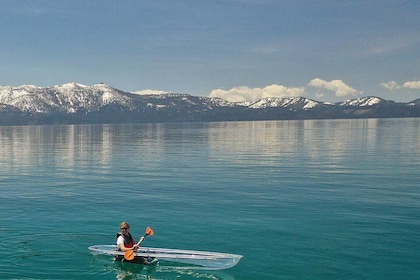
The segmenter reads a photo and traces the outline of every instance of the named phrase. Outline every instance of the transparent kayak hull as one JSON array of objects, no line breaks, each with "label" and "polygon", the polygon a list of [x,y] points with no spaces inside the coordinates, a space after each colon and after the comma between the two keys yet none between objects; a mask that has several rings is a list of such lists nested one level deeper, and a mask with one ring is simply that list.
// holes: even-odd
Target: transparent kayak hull
[{"label": "transparent kayak hull", "polygon": [[[224,253],[200,251],[173,249],[160,248],[144,247],[140,247],[136,253],[135,251],[135,256],[156,258],[161,261],[165,261],[177,263],[187,264],[210,269],[227,269],[236,265],[242,257],[241,255]],[[104,255],[119,256],[124,255],[124,252],[119,251],[117,245],[95,245],[88,248],[91,254],[95,255],[99,254]]]}]

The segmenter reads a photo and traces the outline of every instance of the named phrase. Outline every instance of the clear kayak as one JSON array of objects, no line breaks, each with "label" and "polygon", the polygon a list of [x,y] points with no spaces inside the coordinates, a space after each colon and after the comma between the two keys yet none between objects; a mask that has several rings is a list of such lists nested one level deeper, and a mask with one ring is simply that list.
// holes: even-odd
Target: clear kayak
[{"label": "clear kayak", "polygon": [[[135,256],[139,256],[149,258],[156,258],[160,261],[165,261],[192,265],[210,269],[227,269],[236,265],[242,257],[242,255],[224,253],[200,251],[173,249],[157,248],[145,247],[141,247],[135,252]],[[96,255],[100,254],[103,255],[110,255],[115,257],[124,255],[124,252],[118,250],[117,245],[96,245],[88,247],[91,254]]]}]

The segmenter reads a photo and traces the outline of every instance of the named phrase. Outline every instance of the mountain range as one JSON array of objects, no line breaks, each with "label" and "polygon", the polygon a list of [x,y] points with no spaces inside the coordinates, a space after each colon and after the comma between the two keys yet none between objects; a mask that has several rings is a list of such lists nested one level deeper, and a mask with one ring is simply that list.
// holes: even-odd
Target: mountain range
[{"label": "mountain range", "polygon": [[165,122],[206,121],[274,120],[319,119],[420,117],[420,98],[407,103],[396,102],[372,96],[358,98],[335,103],[329,102],[322,102],[302,97],[280,98],[263,98],[254,102],[243,102],[239,103],[229,102],[223,99],[174,93],[143,95],[123,91],[102,83],[89,86],[76,83],[69,83],[50,87],[38,87],[30,85],[25,85],[17,87],[5,86],[0,87],[0,125],[58,124],[95,123]]}]

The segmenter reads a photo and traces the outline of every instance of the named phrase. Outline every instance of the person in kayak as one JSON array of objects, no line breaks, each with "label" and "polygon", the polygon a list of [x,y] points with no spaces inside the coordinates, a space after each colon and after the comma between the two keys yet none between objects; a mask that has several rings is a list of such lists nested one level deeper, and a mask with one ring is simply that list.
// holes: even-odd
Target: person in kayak
[{"label": "person in kayak", "polygon": [[[120,251],[124,252],[131,251],[129,250],[137,251],[139,245],[137,245],[135,240],[132,236],[130,232],[130,227],[128,223],[124,221],[120,225],[120,232],[117,233],[116,238],[116,243]],[[142,264],[149,264],[147,260],[145,258],[138,256],[134,257],[134,259],[129,261],[125,259],[124,260],[124,256],[118,256],[115,260],[121,261]],[[140,241],[145,238],[142,236]]]}]

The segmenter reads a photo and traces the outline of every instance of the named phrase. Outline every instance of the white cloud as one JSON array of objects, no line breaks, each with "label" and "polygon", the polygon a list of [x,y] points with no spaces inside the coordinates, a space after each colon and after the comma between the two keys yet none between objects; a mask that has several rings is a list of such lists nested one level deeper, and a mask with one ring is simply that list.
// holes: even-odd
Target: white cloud
[{"label": "white cloud", "polygon": [[263,88],[252,88],[245,86],[235,87],[231,89],[227,90],[220,89],[216,89],[211,92],[209,96],[212,97],[218,97],[226,100],[232,102],[256,101],[262,98],[271,97],[283,98],[290,97],[296,97],[301,96],[304,92],[304,88],[290,88],[280,85],[272,84],[274,85],[267,86]]},{"label": "white cloud", "polygon": [[410,82],[405,82],[402,87],[405,88],[416,89],[420,89],[420,81],[408,81]]},{"label": "white cloud", "polygon": [[420,81],[409,81],[405,82],[402,86],[398,84],[398,83],[394,81],[389,81],[391,82],[381,83],[380,85],[385,88],[391,91],[393,91],[399,89],[420,89]]},{"label": "white cloud", "polygon": [[326,89],[332,91],[334,91],[337,97],[341,97],[351,95],[355,96],[361,93],[357,90],[347,85],[341,80],[336,80],[328,81],[330,82],[318,78],[311,80],[308,84],[309,86],[317,88]]},{"label": "white cloud", "polygon": [[381,83],[380,85],[385,88],[391,91],[393,91],[400,88],[400,87],[396,81],[389,81],[391,82]]},{"label": "white cloud", "polygon": [[159,90],[145,89],[146,90],[142,90],[134,92],[133,91],[134,94],[143,95],[158,95],[168,93],[168,92],[163,91]]}]

